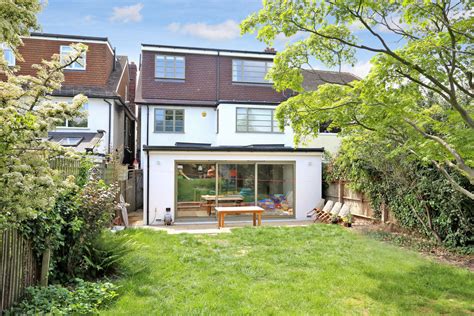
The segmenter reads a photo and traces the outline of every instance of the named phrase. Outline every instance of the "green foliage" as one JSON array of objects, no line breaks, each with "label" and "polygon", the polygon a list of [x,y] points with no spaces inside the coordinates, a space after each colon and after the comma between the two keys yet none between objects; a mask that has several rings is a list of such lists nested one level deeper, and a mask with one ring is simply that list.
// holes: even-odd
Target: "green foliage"
[{"label": "green foliage", "polygon": [[[45,216],[51,209],[57,196],[71,184],[70,178],[64,182],[48,164],[51,159],[60,156],[69,156],[74,154],[57,143],[45,141],[44,137],[56,124],[79,114],[79,110],[88,99],[82,95],[75,96],[72,103],[53,101],[50,96],[53,91],[59,89],[64,78],[63,69],[77,60],[82,53],[86,52],[87,46],[75,43],[73,53],[61,63],[59,54],[55,54],[50,61],[44,61],[39,65],[31,66],[37,71],[35,76],[17,75],[18,66],[10,68],[5,61],[2,48],[0,51],[0,71],[6,78],[0,82],[0,192],[0,229],[20,226],[22,222]],[[41,7],[39,1],[35,0],[14,1],[2,1],[0,7],[0,43],[4,43],[14,49],[17,60],[22,60],[17,51],[17,46],[22,44],[20,36],[26,36],[31,29],[38,29],[36,15]]]},{"label": "green foliage", "polygon": [[[116,185],[107,185],[93,174],[89,174],[89,179],[82,187],[78,185],[72,185],[57,198],[53,208],[49,211],[21,226],[23,233],[32,241],[38,256],[49,247],[52,251],[51,275],[53,280],[62,281],[67,281],[74,277],[90,278],[97,274],[97,262],[91,261],[90,254],[92,245],[104,229],[109,227],[115,211],[116,204],[115,200],[118,189]],[[89,163],[85,162],[81,173],[88,174]],[[83,179],[79,176],[78,183],[83,183]]]},{"label": "green foliage", "polygon": [[104,306],[111,302],[117,295],[117,287],[109,282],[87,282],[76,278],[74,284],[69,288],[58,285],[51,285],[47,287],[31,287],[26,290],[26,298],[16,306],[6,313],[6,315],[26,314],[31,315],[73,315],[96,314],[99,312],[99,308]]},{"label": "green foliage", "polygon": [[91,245],[86,246],[84,258],[88,265],[87,274],[89,278],[98,278],[106,276],[122,274],[120,273],[124,272],[119,269],[119,264],[126,253],[139,249],[137,243],[129,239],[127,235],[123,235],[104,230],[97,238],[93,240]]},{"label": "green foliage", "polygon": [[[373,208],[379,212],[383,204],[394,214],[399,224],[406,228],[417,231],[428,237],[438,241],[449,247],[474,247],[474,202],[453,188],[447,179],[440,174],[435,167],[422,164],[417,160],[402,153],[394,155],[393,148],[396,144],[378,139],[369,133],[356,136],[345,138],[340,153],[327,168],[326,181],[341,179],[348,180],[352,188],[365,193],[370,198]],[[455,179],[469,189],[470,185],[462,176],[458,175]]]},{"label": "green foliage", "polygon": [[[295,132],[295,143],[317,136],[320,125],[330,120],[332,127],[343,127],[343,135],[358,135],[365,130],[396,145],[390,148],[394,156],[402,154],[410,159],[416,158],[423,166],[434,166],[458,192],[474,200],[474,193],[469,189],[474,182],[474,107],[472,87],[473,41],[474,18],[472,1],[408,1],[404,0],[384,1],[349,0],[339,1],[271,0],[263,1],[263,9],[251,15],[240,24],[243,33],[257,32],[257,38],[271,45],[277,37],[282,35],[299,40],[291,42],[275,57],[275,64],[269,75],[278,91],[290,89],[300,93],[278,106],[277,115],[281,125],[290,124]],[[333,81],[305,92],[302,86],[303,78],[301,69],[311,67],[310,63],[314,58],[330,68],[353,63],[358,50],[375,54],[371,61],[372,67],[368,76],[358,81],[343,85]],[[393,43],[400,43],[395,50]]]}]

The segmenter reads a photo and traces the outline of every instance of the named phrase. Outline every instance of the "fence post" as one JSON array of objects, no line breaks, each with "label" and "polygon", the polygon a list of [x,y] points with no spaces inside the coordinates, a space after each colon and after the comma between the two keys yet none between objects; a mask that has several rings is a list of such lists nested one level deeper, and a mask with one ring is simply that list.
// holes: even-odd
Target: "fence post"
[{"label": "fence post", "polygon": [[339,202],[343,203],[344,201],[344,182],[341,180],[339,180],[338,185],[338,202]]},{"label": "fence post", "polygon": [[48,245],[48,248],[43,252],[42,257],[41,273],[40,280],[40,285],[44,287],[48,286],[49,266],[51,254],[51,249],[49,246],[49,237],[46,241],[46,245]]}]

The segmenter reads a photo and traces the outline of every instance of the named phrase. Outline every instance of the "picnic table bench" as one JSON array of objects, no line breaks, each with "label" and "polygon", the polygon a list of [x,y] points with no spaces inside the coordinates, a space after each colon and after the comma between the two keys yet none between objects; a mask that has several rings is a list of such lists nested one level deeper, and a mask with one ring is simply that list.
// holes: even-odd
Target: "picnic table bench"
[{"label": "picnic table bench", "polygon": [[216,200],[216,198],[218,203],[234,203],[238,205],[243,202],[243,198],[244,199],[242,195],[229,195],[225,196],[207,195],[202,195],[200,200],[204,200],[203,206],[206,208],[209,217],[211,215],[212,207],[215,206]]},{"label": "picnic table bench", "polygon": [[264,209],[260,207],[256,206],[237,206],[233,207],[215,207],[218,219],[218,228],[224,228],[225,215],[230,214],[238,215],[244,213],[249,213],[253,214],[253,226],[257,226],[257,219],[258,221],[258,226],[262,225],[261,224],[261,219]]}]

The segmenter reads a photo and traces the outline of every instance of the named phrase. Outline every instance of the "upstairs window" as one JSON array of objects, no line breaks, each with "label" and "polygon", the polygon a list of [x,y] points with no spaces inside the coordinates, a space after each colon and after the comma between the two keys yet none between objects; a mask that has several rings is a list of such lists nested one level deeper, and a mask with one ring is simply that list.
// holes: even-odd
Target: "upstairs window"
[{"label": "upstairs window", "polygon": [[238,132],[261,133],[283,133],[279,128],[278,123],[274,116],[274,109],[250,108],[237,108],[236,131]]},{"label": "upstairs window", "polygon": [[84,116],[76,117],[70,120],[65,120],[62,125],[58,125],[58,127],[79,128],[87,128],[88,126],[88,115],[86,114],[88,110],[88,103],[84,104],[81,110],[79,110],[85,114]]},{"label": "upstairs window", "polygon": [[172,109],[155,109],[155,127],[154,131],[158,132],[181,133],[184,132],[184,110]]},{"label": "upstairs window", "polygon": [[273,62],[267,61],[260,61],[246,60],[234,59],[232,62],[232,68],[233,80],[234,82],[257,83],[271,83],[270,81],[265,79],[265,77],[269,70],[273,66]]},{"label": "upstairs window", "polygon": [[10,47],[5,44],[0,44],[0,49],[4,50],[3,51],[3,54],[8,66],[15,66],[16,62],[15,56],[13,51]]},{"label": "upstairs window", "polygon": [[161,79],[176,79],[180,80],[185,79],[185,58],[181,56],[161,55],[157,54],[155,58],[155,77]]},{"label": "upstairs window", "polygon": [[[86,53],[84,52],[75,62],[65,68],[65,69],[76,70],[85,70],[86,68]],[[74,53],[76,51],[70,46],[60,46],[60,59],[61,63],[66,63],[66,57],[69,55]]]}]

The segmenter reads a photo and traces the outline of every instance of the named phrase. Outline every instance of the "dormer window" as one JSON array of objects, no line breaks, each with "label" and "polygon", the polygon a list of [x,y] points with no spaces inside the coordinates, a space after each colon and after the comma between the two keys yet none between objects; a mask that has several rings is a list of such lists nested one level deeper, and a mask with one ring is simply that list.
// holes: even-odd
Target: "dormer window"
[{"label": "dormer window", "polygon": [[181,80],[185,79],[185,57],[181,56],[177,56],[165,55],[157,54],[155,58],[155,78],[160,79],[174,79]]},{"label": "dormer window", "polygon": [[15,66],[16,62],[15,56],[13,51],[10,47],[5,44],[0,44],[0,49],[4,50],[3,51],[3,54],[8,66]]},{"label": "dormer window", "polygon": [[253,60],[233,59],[232,66],[233,82],[254,83],[262,83],[267,84],[272,82],[264,78],[268,72],[273,65],[273,62],[269,61],[257,61]]},{"label": "dormer window", "polygon": [[[74,70],[86,70],[86,54],[85,52],[81,54],[81,56],[77,59],[78,60],[65,68],[65,69]],[[67,46],[64,45],[60,46],[60,60],[62,64],[66,63],[66,57],[75,52],[74,48],[70,46]]]}]

